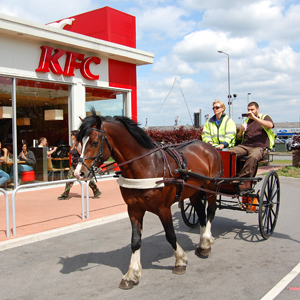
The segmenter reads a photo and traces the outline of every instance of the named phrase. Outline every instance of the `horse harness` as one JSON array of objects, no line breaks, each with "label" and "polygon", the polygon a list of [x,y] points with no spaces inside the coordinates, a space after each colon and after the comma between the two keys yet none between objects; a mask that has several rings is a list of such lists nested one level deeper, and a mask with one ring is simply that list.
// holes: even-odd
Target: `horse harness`
[{"label": "horse harness", "polygon": [[[114,162],[108,165],[107,164],[105,172],[106,172],[117,167],[120,167],[150,155],[155,152],[160,151],[162,155],[164,163],[163,169],[163,180],[156,182],[159,183],[167,183],[172,184],[179,185],[175,196],[174,203],[181,200],[181,196],[185,185],[190,187],[195,188],[201,191],[213,193],[219,193],[218,191],[214,192],[203,188],[190,185],[186,183],[190,173],[187,168],[187,161],[183,154],[177,150],[195,141],[193,140],[185,142],[169,145],[162,145],[155,143],[156,148],[143,155],[113,166]],[[104,125],[102,124],[103,130],[94,127],[90,129],[103,133],[102,134],[101,145],[97,156],[83,158],[81,157],[79,158],[78,163],[82,163],[89,171],[87,178],[92,174],[96,181],[96,173],[103,173],[101,166],[100,168],[95,165],[98,161],[102,164],[104,145],[105,141],[106,141],[111,152],[114,151],[113,150],[105,134]],[[174,178],[170,165],[167,159],[166,152],[174,160],[178,167],[178,168],[174,170],[175,174],[179,173],[179,178]],[[90,159],[95,159],[90,167],[87,166],[84,161]],[[171,178],[166,178],[167,169],[169,173]],[[214,178],[210,178],[210,180],[215,180]]]}]

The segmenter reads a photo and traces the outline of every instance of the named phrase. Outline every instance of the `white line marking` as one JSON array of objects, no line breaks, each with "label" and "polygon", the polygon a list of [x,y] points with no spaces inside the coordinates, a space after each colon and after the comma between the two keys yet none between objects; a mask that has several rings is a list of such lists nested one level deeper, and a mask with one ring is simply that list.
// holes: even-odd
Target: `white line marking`
[{"label": "white line marking", "polygon": [[289,273],[279,282],[262,298],[259,300],[271,300],[275,299],[288,284],[296,277],[297,277],[300,272],[300,263],[298,263],[294,269]]}]

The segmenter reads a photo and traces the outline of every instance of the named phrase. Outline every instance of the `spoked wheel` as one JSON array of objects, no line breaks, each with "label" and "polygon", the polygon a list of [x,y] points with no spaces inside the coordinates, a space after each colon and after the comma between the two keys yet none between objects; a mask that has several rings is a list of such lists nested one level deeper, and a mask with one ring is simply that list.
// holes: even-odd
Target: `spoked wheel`
[{"label": "spoked wheel", "polygon": [[188,226],[192,228],[197,226],[199,222],[199,220],[196,212],[194,208],[191,204],[189,199],[186,199],[182,201],[181,206],[181,212],[184,223]]},{"label": "spoked wheel", "polygon": [[278,216],[279,211],[280,197],[280,187],[279,178],[276,172],[273,170],[268,172],[263,182],[262,189],[260,194],[259,205],[259,225],[261,234],[264,239],[268,239],[273,233],[275,228]]}]

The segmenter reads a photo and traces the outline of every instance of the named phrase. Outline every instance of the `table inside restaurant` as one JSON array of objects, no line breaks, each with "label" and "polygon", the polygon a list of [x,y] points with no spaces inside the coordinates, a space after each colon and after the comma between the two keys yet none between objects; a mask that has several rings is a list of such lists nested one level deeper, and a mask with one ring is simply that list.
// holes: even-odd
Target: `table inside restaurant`
[{"label": "table inside restaurant", "polygon": [[[14,162],[13,161],[10,161],[6,162],[2,162],[1,165],[1,169],[5,172],[7,173],[7,169],[12,166]],[[18,159],[17,163],[20,164],[26,164],[26,161],[19,161]]]}]

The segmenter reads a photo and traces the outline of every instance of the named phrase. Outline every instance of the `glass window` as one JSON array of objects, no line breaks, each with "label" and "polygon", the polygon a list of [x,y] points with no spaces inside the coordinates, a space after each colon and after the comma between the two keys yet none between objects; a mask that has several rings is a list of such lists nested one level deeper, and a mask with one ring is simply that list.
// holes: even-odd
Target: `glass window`
[{"label": "glass window", "polygon": [[34,140],[38,140],[42,137],[46,137],[48,142],[48,147],[53,147],[63,143],[68,144],[69,143],[68,130],[68,107],[69,89],[68,85],[64,85],[55,83],[34,81],[30,80],[19,79],[16,81],[17,125],[18,147],[24,139],[25,139],[29,146],[34,146]]},{"label": "glass window", "polygon": [[[23,143],[26,142],[28,147],[34,154],[36,159],[36,163],[34,167],[36,181],[44,181],[58,179],[66,177],[62,169],[68,167],[69,163],[68,153],[69,147],[68,125],[69,123],[68,109],[69,95],[69,86],[57,83],[45,82],[21,79],[16,79],[16,86],[17,125],[17,142],[18,154],[21,153]],[[45,137],[47,141],[47,145],[48,149],[37,147],[41,137]],[[59,149],[53,153],[47,153],[47,150],[52,150],[55,146]],[[52,168],[60,169],[61,171],[51,171]]]},{"label": "glass window", "polygon": [[[3,148],[6,148],[11,156],[13,152],[12,143],[13,143],[12,138],[12,78],[0,77],[0,140],[2,148],[1,149],[1,157],[3,154]],[[2,169],[7,166],[2,165]]]},{"label": "glass window", "polygon": [[86,90],[86,109],[87,115],[90,110],[93,106],[99,115],[108,116],[123,115],[123,96],[124,92],[112,90],[103,89],[99,89],[87,87]]}]

